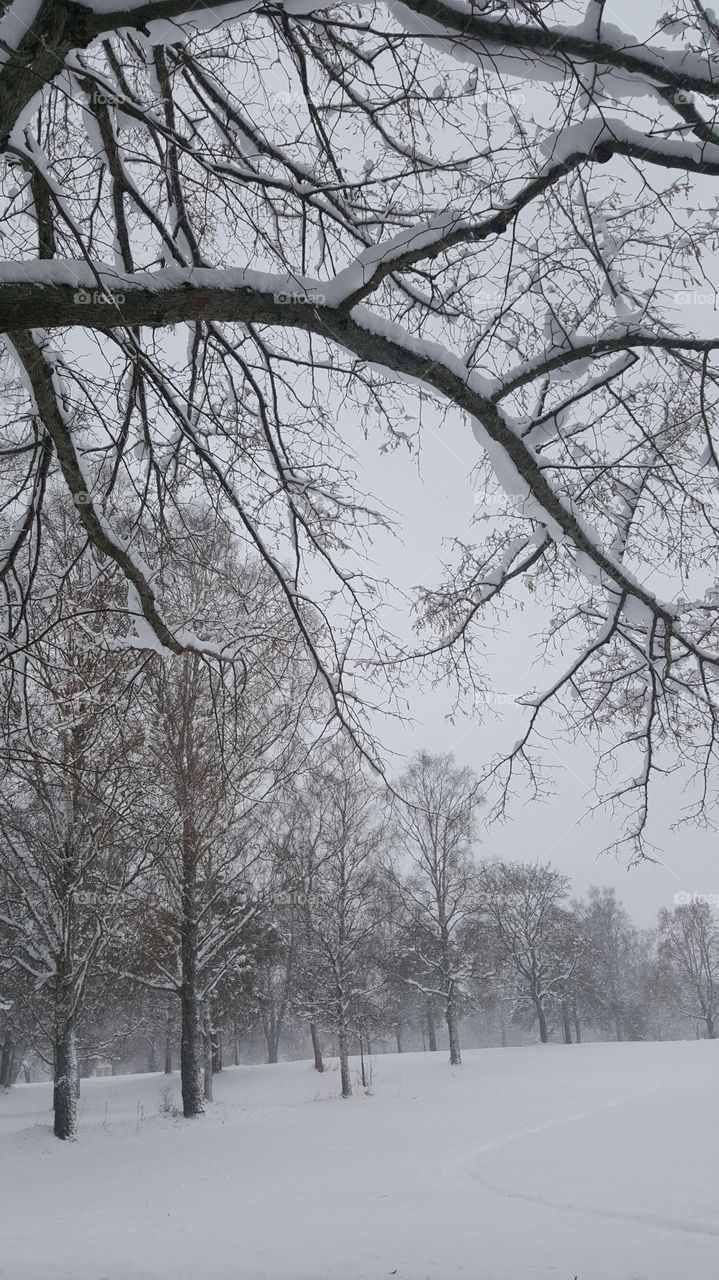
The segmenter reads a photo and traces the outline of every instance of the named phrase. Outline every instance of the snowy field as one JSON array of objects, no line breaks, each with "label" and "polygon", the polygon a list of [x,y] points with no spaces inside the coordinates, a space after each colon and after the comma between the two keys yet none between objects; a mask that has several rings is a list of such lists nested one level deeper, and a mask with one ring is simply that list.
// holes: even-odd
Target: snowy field
[{"label": "snowy field", "polygon": [[0,1275],[3,1280],[373,1280],[388,1276],[416,1280],[711,1280],[719,1274],[719,1045],[707,1041],[483,1050],[467,1053],[463,1067],[451,1071],[443,1053],[376,1057],[372,1093],[341,1102],[335,1064],[321,1077],[306,1062],[230,1069],[215,1079],[216,1100],[205,1119],[187,1122],[159,1112],[165,1077],[153,1075],[83,1081],[80,1141],[60,1144],[51,1137],[49,1085],[19,1086],[0,1098]]}]

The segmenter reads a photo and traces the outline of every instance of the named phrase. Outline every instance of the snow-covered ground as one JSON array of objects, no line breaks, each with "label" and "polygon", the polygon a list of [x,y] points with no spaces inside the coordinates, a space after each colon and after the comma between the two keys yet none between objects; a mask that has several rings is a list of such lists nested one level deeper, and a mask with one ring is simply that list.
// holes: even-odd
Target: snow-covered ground
[{"label": "snow-covered ground", "polygon": [[0,1275],[3,1280],[355,1280],[457,1280],[711,1280],[719,1274],[719,1045],[706,1042],[657,1044],[607,1044],[485,1050],[466,1053],[463,1067],[452,1070],[443,1053],[375,1057],[373,1093],[341,1102],[336,1063],[321,1077],[305,1062],[225,1070],[215,1081],[216,1101],[205,1118],[189,1122],[159,1113],[163,1076],[131,1076],[83,1081],[80,1141],[70,1145],[51,1138],[48,1085],[19,1086],[0,1098]]}]

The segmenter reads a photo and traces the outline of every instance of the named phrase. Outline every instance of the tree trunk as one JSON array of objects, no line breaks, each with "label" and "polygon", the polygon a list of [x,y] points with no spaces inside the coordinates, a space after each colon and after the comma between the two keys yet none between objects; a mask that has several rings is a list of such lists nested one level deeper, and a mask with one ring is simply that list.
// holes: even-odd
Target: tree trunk
[{"label": "tree trunk", "polygon": [[165,1031],[164,1068],[164,1074],[171,1075],[173,1070],[172,1061],[172,996],[168,995],[166,1022]]},{"label": "tree trunk", "polygon": [[712,1040],[716,1038],[716,1034],[714,1017],[712,1013],[708,1013],[706,1017],[706,1030],[707,1038]]},{"label": "tree trunk", "polygon": [[548,1043],[549,1039],[546,1014],[541,1000],[537,999],[534,1001],[539,1028],[540,1042],[544,1044]]},{"label": "tree trunk", "polygon": [[223,1053],[222,1034],[220,1030],[213,1025],[211,1030],[212,1042],[212,1065],[213,1075],[222,1072],[223,1068]]},{"label": "tree trunk", "polygon": [[75,1029],[71,1014],[66,1007],[67,1001],[61,1000],[60,1007],[56,1012],[54,1054],[54,1084],[53,1097],[54,1119],[54,1133],[57,1138],[64,1140],[72,1140],[76,1137],[77,1125],[78,1074]]},{"label": "tree trunk", "polygon": [[213,1051],[212,1034],[209,1015],[206,1013],[203,1023],[203,1050],[204,1054],[203,1073],[203,1096],[205,1101],[213,1101]]},{"label": "tree trunk", "polygon": [[581,1043],[581,1026],[576,1004],[575,1002],[573,1005],[572,1018],[574,1026],[575,1038],[577,1044]]},{"label": "tree trunk", "polygon": [[457,1017],[454,998],[454,994],[451,992],[447,999],[446,1010],[446,1019],[448,1031],[450,1059],[450,1065],[461,1065],[462,1060],[461,1057]]},{"label": "tree trunk", "polygon": [[569,1009],[567,1005],[563,1003],[562,1008],[563,1031],[565,1044],[571,1044],[572,1040],[571,1025]]},{"label": "tree trunk", "polygon": [[212,1014],[212,1007],[210,1007],[210,1040],[212,1051],[212,1075],[218,1075],[223,1068],[223,1029],[218,1027]]},{"label": "tree trunk", "polygon": [[181,954],[182,972],[181,997],[181,1051],[180,1058],[183,1113],[187,1119],[204,1113],[203,1084],[203,1055],[201,1013],[198,994],[196,902],[192,878],[187,876],[183,888],[183,913],[181,933]]},{"label": "tree trunk", "polygon": [[349,1064],[348,1045],[347,1032],[344,1026],[338,1030],[338,1043],[340,1064],[341,1084],[341,1093],[343,1098],[349,1098],[352,1094],[352,1088]]},{"label": "tree trunk", "polygon": [[274,1025],[268,1024],[265,1028],[265,1034],[267,1049],[267,1060],[268,1064],[274,1064],[278,1063],[279,1040],[279,1033]]},{"label": "tree trunk", "polygon": [[12,1082],[12,1070],[14,1055],[14,1047],[10,1028],[5,1031],[2,1047],[0,1051],[0,1088],[9,1088]]},{"label": "tree trunk", "polygon": [[461,1064],[461,1056],[456,1005],[456,990],[452,971],[453,967],[451,942],[448,927],[446,923],[444,905],[440,910],[440,930],[442,965],[446,993],[445,1000],[445,1016],[448,1032],[450,1060],[450,1065],[456,1066]]},{"label": "tree trunk", "polygon": [[395,1026],[396,1046],[398,1055],[402,1053],[401,1025],[398,1021]]},{"label": "tree trunk", "polygon": [[431,1052],[436,1052],[438,1047],[437,1040],[433,1009],[430,1002],[428,1002],[426,1008],[427,1037],[428,1041],[428,1050]]},{"label": "tree trunk", "polygon": [[321,1073],[324,1072],[324,1066],[321,1045],[318,1032],[314,1023],[310,1022],[309,1027],[313,1050],[314,1062],[314,1069]]},{"label": "tree trunk", "polygon": [[148,1073],[153,1073],[157,1071],[157,1049],[154,1035],[153,1034],[148,1046]]}]

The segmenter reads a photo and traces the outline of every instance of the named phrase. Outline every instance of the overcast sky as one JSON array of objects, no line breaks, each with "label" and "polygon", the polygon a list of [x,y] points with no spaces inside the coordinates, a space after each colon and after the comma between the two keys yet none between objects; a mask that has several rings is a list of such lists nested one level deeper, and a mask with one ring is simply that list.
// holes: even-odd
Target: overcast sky
[{"label": "overcast sky", "polygon": [[[619,833],[619,823],[608,814],[581,821],[592,800],[593,754],[590,748],[563,739],[557,722],[557,737],[545,746],[546,761],[557,766],[553,792],[542,804],[514,801],[509,822],[483,827],[480,854],[517,858],[548,858],[571,877],[577,894],[593,883],[611,883],[641,926],[654,924],[659,907],[672,904],[676,891],[719,893],[719,870],[716,853],[718,837],[685,823],[677,830],[672,829],[686,803],[679,780],[670,780],[658,790],[650,835],[661,851],[663,865],[645,864],[628,870],[625,862],[602,852]],[[440,428],[423,427],[419,473],[405,450],[377,456],[376,441],[360,447],[366,487],[397,512],[402,537],[381,539],[375,549],[378,571],[402,588],[437,582],[442,570],[437,556],[443,538],[468,536],[475,508],[471,474],[478,450],[470,430],[456,415]],[[488,639],[484,662],[499,701],[482,718],[474,714],[451,725],[447,719],[454,700],[451,689],[416,689],[408,694],[414,724],[382,721],[377,727],[386,748],[405,756],[418,749],[453,751],[459,761],[481,771],[499,748],[511,746],[519,735],[524,716],[508,699],[546,681],[541,665],[533,667],[534,649],[532,638],[542,620],[537,607],[531,605],[510,615],[498,639]],[[350,422],[345,436],[353,440]]]},{"label": "overcast sky", "polygon": [[[718,835],[698,830],[686,821],[675,827],[688,800],[679,777],[665,781],[656,791],[650,836],[663,862],[628,869],[625,861],[603,852],[620,833],[620,821],[608,813],[582,820],[593,800],[594,758],[590,746],[567,741],[558,722],[556,738],[545,746],[547,762],[558,766],[553,793],[540,804],[515,800],[506,824],[483,827],[481,853],[509,858],[548,858],[571,877],[576,893],[583,893],[591,883],[611,883],[641,926],[654,924],[659,907],[673,904],[674,894],[680,891],[719,894]],[[384,537],[376,546],[379,572],[404,589],[439,581],[442,539],[468,536],[476,504],[470,475],[479,455],[470,430],[458,413],[436,428],[423,426],[419,474],[405,451],[377,456],[376,442],[360,446],[366,487],[398,513],[402,537],[396,542]],[[414,724],[383,723],[377,727],[386,747],[404,756],[420,748],[452,752],[480,773],[497,750],[511,746],[521,733],[522,713],[508,699],[547,681],[547,672],[532,664],[536,654],[531,635],[539,630],[543,618],[527,595],[527,607],[508,617],[502,636],[488,643],[485,661],[492,687],[499,700],[491,711],[450,724],[447,719],[454,699],[451,690],[416,690],[409,697]],[[653,0],[633,0],[632,6],[606,5],[605,19],[644,39],[666,6]],[[688,323],[699,330],[716,329],[717,313],[708,305],[701,314],[692,314]],[[358,448],[350,423],[346,438]]]}]

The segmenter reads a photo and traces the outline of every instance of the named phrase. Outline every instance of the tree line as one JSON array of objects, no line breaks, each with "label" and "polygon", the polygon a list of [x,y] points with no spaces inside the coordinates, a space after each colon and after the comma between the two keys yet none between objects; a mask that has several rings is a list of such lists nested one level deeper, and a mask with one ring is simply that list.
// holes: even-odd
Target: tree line
[{"label": "tree line", "polygon": [[221,1064],[261,1038],[272,1063],[284,1048],[324,1069],[326,1054],[338,1057],[342,1096],[353,1092],[350,1056],[382,1047],[448,1049],[451,1064],[460,1065],[463,1028],[476,1040],[637,1038],[716,1033],[719,927],[709,904],[695,901],[662,912],[656,930],[638,931],[611,889],[594,887],[582,901],[572,900],[569,879],[547,862],[492,859],[490,837],[480,839],[481,795],[477,776],[448,755],[417,754],[396,778],[380,780],[349,735],[339,732],[275,580],[261,563],[240,557],[230,530],[193,503],[177,514],[161,563],[165,598],[173,600],[174,626],[202,639],[202,650],[176,653],[124,643],[127,607],[115,564],[100,553],[85,554],[71,508],[58,498],[50,528],[71,570],[39,585],[32,626],[44,637],[29,653],[22,683],[6,675],[7,716],[0,812],[0,1086],[50,1075],[54,1083],[54,1132],[60,1139],[76,1136],[79,1080],[109,1062],[113,1069],[180,1070],[183,1115],[202,1114]]}]

